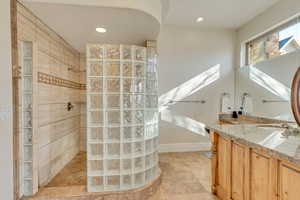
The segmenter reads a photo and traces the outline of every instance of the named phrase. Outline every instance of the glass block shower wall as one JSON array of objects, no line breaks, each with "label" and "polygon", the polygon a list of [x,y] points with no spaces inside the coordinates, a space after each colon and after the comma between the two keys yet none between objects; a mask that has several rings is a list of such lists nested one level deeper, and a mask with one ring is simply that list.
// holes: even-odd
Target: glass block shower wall
[{"label": "glass block shower wall", "polygon": [[22,137],[20,137],[20,142],[23,146],[19,149],[21,153],[20,158],[21,161],[20,166],[21,184],[20,182],[21,193],[27,196],[33,194],[33,111],[32,107],[33,103],[33,46],[32,42],[22,41],[20,48],[20,63],[22,71],[21,72],[21,78],[22,80],[21,85],[21,89],[22,93],[20,96],[22,108],[21,117],[21,129]]},{"label": "glass block shower wall", "polygon": [[159,169],[158,164],[158,98],[157,94],[158,90],[157,77],[157,57],[155,49],[135,46],[115,45],[108,45],[88,44],[87,49],[87,135],[88,192],[115,191],[126,190],[140,187],[150,182],[157,177]]}]

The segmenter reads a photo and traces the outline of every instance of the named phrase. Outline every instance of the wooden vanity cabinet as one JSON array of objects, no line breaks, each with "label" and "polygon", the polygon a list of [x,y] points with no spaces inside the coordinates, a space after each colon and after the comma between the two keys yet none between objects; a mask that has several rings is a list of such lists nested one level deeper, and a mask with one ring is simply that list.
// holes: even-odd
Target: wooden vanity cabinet
[{"label": "wooden vanity cabinet", "polygon": [[231,199],[234,200],[244,200],[245,198],[245,190],[244,192],[245,184],[245,173],[246,167],[245,169],[246,163],[246,158],[245,160],[246,152],[245,147],[236,143],[232,143],[232,154],[231,159],[232,163],[231,172]]},{"label": "wooden vanity cabinet", "polygon": [[264,199],[269,200],[276,200],[277,198],[277,167],[278,165],[275,160],[266,154],[259,152],[260,151],[251,150],[250,157],[249,179],[250,183],[249,199],[252,200],[260,200]]},{"label": "wooden vanity cabinet", "polygon": [[[218,196],[220,200],[278,200],[278,171],[279,162],[278,160],[259,150],[254,149],[247,146],[231,140],[216,133],[212,133],[211,136],[213,146],[212,148],[213,152],[212,163],[212,192]],[[284,200],[293,200],[295,199],[285,198]],[[299,187],[300,185],[300,173],[299,175]],[[285,191],[284,186],[281,190]],[[300,200],[300,193],[298,198]],[[284,181],[290,181],[289,179]]]},{"label": "wooden vanity cabinet", "polygon": [[217,145],[219,157],[218,155],[217,160],[218,165],[217,172],[218,176],[216,189],[217,191],[218,196],[222,199],[230,199],[231,187],[230,188],[231,183],[231,179],[229,175],[231,171],[231,141],[225,138],[221,137],[218,138]]},{"label": "wooden vanity cabinet", "polygon": [[300,168],[295,166],[289,165],[291,164],[286,164],[285,162],[281,162],[279,168],[279,192],[280,190],[279,200],[299,200],[300,198]]}]

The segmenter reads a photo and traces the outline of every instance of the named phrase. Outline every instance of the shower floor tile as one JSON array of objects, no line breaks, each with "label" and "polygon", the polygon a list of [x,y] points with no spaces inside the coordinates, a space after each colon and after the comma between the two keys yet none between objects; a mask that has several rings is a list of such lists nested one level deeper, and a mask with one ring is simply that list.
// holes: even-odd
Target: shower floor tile
[{"label": "shower floor tile", "polygon": [[[211,176],[210,159],[204,156],[202,152],[189,152],[185,153],[160,153],[160,167],[162,171],[162,175],[161,184],[158,190],[149,200],[215,200],[219,199],[210,193],[211,185]],[[39,192],[33,197],[27,199],[30,200],[37,200],[44,196],[51,197],[54,199],[60,199],[73,200],[77,199],[84,200],[99,200],[116,199],[110,197],[95,195],[86,192],[85,182],[86,183],[86,153],[79,153],[51,182],[47,187],[41,188]],[[142,198],[133,198],[130,200],[142,200]]]},{"label": "shower floor tile", "polygon": [[49,184],[44,187],[58,187],[73,186],[86,185],[87,181],[87,177],[86,175],[87,171],[86,164],[86,153],[84,152],[80,152],[53,178]]}]

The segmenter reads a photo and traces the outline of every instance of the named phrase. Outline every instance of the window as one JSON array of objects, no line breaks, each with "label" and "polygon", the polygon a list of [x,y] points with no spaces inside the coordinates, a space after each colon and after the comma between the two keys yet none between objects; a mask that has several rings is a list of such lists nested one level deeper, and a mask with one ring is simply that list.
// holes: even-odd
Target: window
[{"label": "window", "polygon": [[274,30],[263,35],[258,38],[251,41],[246,44],[247,56],[246,60],[248,65],[257,63],[271,58],[289,53],[294,51],[300,48],[300,18],[296,18]]}]

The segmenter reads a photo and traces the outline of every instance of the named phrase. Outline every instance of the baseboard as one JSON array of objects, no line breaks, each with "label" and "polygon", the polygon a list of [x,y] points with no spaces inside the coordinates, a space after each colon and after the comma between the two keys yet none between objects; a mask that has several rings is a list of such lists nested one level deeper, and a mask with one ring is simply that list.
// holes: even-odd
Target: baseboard
[{"label": "baseboard", "polygon": [[210,151],[211,147],[211,144],[209,143],[176,143],[174,144],[160,144],[160,152],[164,153],[169,152],[186,152],[203,151]]}]

